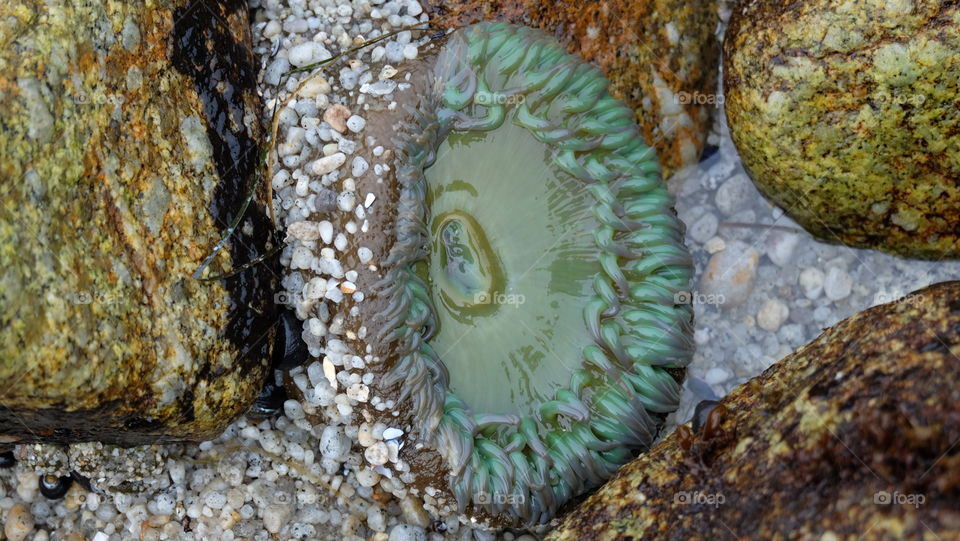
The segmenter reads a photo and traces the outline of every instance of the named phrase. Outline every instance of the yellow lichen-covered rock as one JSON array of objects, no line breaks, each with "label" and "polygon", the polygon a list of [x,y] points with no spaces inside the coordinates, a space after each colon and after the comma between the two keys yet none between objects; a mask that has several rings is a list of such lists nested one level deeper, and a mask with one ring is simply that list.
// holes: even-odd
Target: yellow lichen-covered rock
[{"label": "yellow lichen-covered rock", "polygon": [[[35,441],[60,442],[95,440],[125,444],[212,437],[250,404],[263,384],[272,336],[271,269],[263,264],[223,280],[201,281],[191,278],[240,209],[257,163],[261,133],[245,2],[127,1],[94,2],[31,1],[0,4],[0,189],[0,383],[0,443]],[[221,275],[267,252],[271,229],[265,216],[252,204],[238,230],[209,266],[207,275]]]},{"label": "yellow lichen-covered rock", "polygon": [[731,133],[746,168],[762,192],[811,233],[824,240],[923,258],[960,257],[960,93],[960,6],[951,1],[825,0],[798,2],[741,2],[733,14],[724,43],[724,81],[726,110]]},{"label": "yellow lichen-covered rock", "polygon": [[707,417],[696,433],[684,424],[654,448],[622,468],[617,476],[565,517],[549,540],[682,539],[892,539],[903,538],[956,539],[960,524],[960,386],[960,281],[937,284],[848,318],[752,380],[734,389]]},{"label": "yellow lichen-covered rock", "polygon": [[705,144],[710,124],[710,112],[716,105],[716,89],[719,46],[714,32],[719,20],[716,0],[687,1],[681,0],[608,0],[601,2],[573,2],[562,0],[427,0],[424,4],[434,23],[443,27],[460,27],[483,20],[500,20],[540,28],[565,45],[567,51],[599,66],[610,82],[610,94],[628,104],[634,110],[646,142],[656,149],[665,179],[683,167],[697,163]]}]

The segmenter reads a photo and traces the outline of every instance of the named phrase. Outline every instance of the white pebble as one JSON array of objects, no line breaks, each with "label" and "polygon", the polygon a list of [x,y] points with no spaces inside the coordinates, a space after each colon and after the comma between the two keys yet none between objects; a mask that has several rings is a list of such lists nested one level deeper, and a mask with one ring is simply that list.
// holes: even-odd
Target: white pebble
[{"label": "white pebble", "polygon": [[355,204],[356,200],[356,196],[354,192],[341,192],[337,198],[337,203],[338,207],[341,211],[348,212],[352,210]]},{"label": "white pebble", "polygon": [[270,20],[265,26],[263,30],[263,36],[266,38],[271,38],[281,33],[282,28],[280,22],[277,20]]},{"label": "white pebble", "polygon": [[704,380],[711,385],[718,385],[727,381],[730,377],[730,373],[726,369],[719,367],[715,367],[708,370],[704,376]]},{"label": "white pebble", "polygon": [[332,243],[334,230],[331,222],[325,220],[318,223],[318,231],[320,239],[322,240],[324,244],[328,244]]},{"label": "white pebble", "polygon": [[338,428],[333,426],[326,426],[321,434],[319,445],[319,449],[322,456],[336,460],[344,459],[349,452],[351,443],[349,438]]},{"label": "white pebble", "polygon": [[322,364],[324,376],[333,388],[336,389],[337,384],[336,377],[336,369],[333,363],[329,358],[325,357]]},{"label": "white pebble", "polygon": [[370,464],[377,465],[382,465],[387,463],[389,457],[387,445],[383,442],[379,442],[367,448],[364,452],[365,457]]},{"label": "white pebble", "polygon": [[427,541],[426,533],[424,529],[414,525],[408,524],[398,524],[391,529],[388,539],[388,541]]},{"label": "white pebble", "polygon": [[348,244],[347,238],[343,233],[339,233],[334,241],[334,247],[339,251],[343,252],[346,248]]},{"label": "white pebble", "polygon": [[291,257],[290,265],[291,269],[310,269],[313,259],[313,255],[309,248],[302,246],[298,246],[294,251]]},{"label": "white pebble", "polygon": [[779,267],[785,267],[791,263],[796,247],[799,243],[800,239],[799,235],[779,231],[775,231],[770,235],[766,241],[766,253],[770,260]]},{"label": "white pebble", "polygon": [[263,513],[263,524],[265,529],[269,532],[275,534],[279,532],[288,521],[292,518],[293,512],[292,504],[287,503],[275,503],[267,506]]},{"label": "white pebble", "polygon": [[366,122],[363,118],[357,115],[352,115],[347,119],[346,124],[347,128],[351,131],[355,133],[362,131],[365,126]]},{"label": "white pebble", "polygon": [[836,267],[831,267],[827,273],[824,282],[824,294],[831,300],[836,301],[844,299],[850,295],[853,283],[852,277],[845,271]]},{"label": "white pebble", "polygon": [[171,514],[174,510],[176,502],[174,496],[168,493],[160,493],[153,499],[154,509],[157,514],[167,515]]},{"label": "white pebble", "polygon": [[819,297],[823,291],[823,286],[825,277],[823,272],[816,268],[807,268],[800,272],[799,281],[800,285],[806,298],[813,300]]},{"label": "white pebble", "polygon": [[721,304],[726,307],[736,306],[746,301],[753,289],[755,276],[760,254],[752,247],[740,241],[734,241],[726,249],[715,254],[711,258],[701,279],[701,293],[706,296],[702,301],[709,303],[713,302]]},{"label": "white pebble", "polygon": [[264,82],[270,85],[278,85],[282,77],[290,68],[290,64],[287,58],[278,57],[268,66],[264,72]]},{"label": "white pebble", "polygon": [[403,45],[396,41],[389,41],[385,46],[385,54],[387,59],[391,62],[396,63],[400,62],[403,58]]},{"label": "white pebble", "polygon": [[356,156],[352,161],[352,170],[351,172],[354,177],[359,177],[363,175],[369,168],[368,162],[361,156]]},{"label": "white pebble", "polygon": [[295,66],[301,67],[331,58],[331,53],[324,48],[320,43],[310,41],[295,46],[290,49],[288,53],[289,62]]},{"label": "white pebble", "polygon": [[298,221],[289,225],[287,231],[288,238],[292,237],[302,241],[311,241],[316,240],[319,236],[316,222],[304,221]]},{"label": "white pebble", "polygon": [[367,508],[367,524],[370,529],[376,532],[384,532],[386,529],[386,519],[382,510],[378,506],[372,505]]},{"label": "white pebble", "polygon": [[390,94],[396,89],[397,83],[391,80],[382,80],[375,83],[361,86],[361,92],[367,93],[379,96]]},{"label": "white pebble", "polygon": [[717,217],[713,213],[705,212],[688,228],[687,233],[691,239],[700,243],[704,243],[714,236],[717,231],[719,222]]},{"label": "white pebble", "polygon": [[295,420],[299,419],[303,419],[305,416],[303,409],[299,402],[291,399],[292,400],[286,400],[283,405],[285,415],[290,419]]},{"label": "white pebble", "polygon": [[217,491],[212,491],[206,495],[204,501],[206,505],[212,509],[222,509],[226,503],[226,496],[223,492]]},{"label": "white pebble", "polygon": [[367,402],[369,398],[369,387],[363,384],[356,383],[351,385],[347,389],[347,394],[348,398],[362,402]]},{"label": "white pebble", "polygon": [[338,288],[331,288],[326,291],[325,298],[335,303],[340,303],[343,299],[343,292]]},{"label": "white pebble", "polygon": [[776,332],[785,321],[789,315],[789,309],[786,304],[777,299],[768,299],[760,309],[757,316],[757,323],[760,328],[770,332]]},{"label": "white pebble", "polygon": [[321,176],[327,174],[335,170],[345,163],[346,159],[346,155],[341,152],[337,152],[337,153],[315,160],[308,165],[309,171],[312,175]]},{"label": "white pebble", "polygon": [[[331,276],[335,278],[342,278],[344,273],[343,274],[342,264],[336,259],[326,257],[322,257],[319,261],[318,270],[323,274]],[[329,283],[328,281],[327,288],[328,290],[336,287],[336,283]],[[328,247],[323,250],[330,250]]]},{"label": "white pebble", "polygon": [[304,286],[303,295],[305,299],[316,300],[323,298],[327,289],[327,283],[325,279],[318,277],[314,277]]}]

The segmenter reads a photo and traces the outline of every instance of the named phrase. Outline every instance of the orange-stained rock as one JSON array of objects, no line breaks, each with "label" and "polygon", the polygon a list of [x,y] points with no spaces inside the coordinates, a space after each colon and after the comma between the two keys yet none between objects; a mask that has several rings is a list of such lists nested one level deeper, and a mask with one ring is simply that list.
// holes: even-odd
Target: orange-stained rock
[{"label": "orange-stained rock", "polygon": [[562,0],[426,0],[423,4],[433,20],[442,27],[458,27],[482,20],[501,20],[540,28],[565,44],[568,50],[599,66],[611,82],[610,93],[633,108],[648,144],[655,146],[666,178],[673,172],[698,161],[710,126],[710,113],[716,102],[716,83],[719,48],[714,32],[719,21],[716,0],[690,2],[679,0],[613,0],[573,2]]}]

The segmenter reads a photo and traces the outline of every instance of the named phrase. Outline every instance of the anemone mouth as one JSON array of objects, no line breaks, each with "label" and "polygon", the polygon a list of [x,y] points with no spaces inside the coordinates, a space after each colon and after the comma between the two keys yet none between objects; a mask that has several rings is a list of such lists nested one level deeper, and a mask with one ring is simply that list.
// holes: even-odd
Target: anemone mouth
[{"label": "anemone mouth", "polygon": [[683,226],[676,217],[653,151],[640,139],[631,110],[607,93],[607,82],[597,68],[565,52],[558,43],[537,30],[500,23],[480,23],[454,32],[435,59],[428,92],[400,132],[395,175],[401,189],[395,235],[378,289],[388,302],[381,334],[398,354],[381,383],[402,385],[401,400],[409,399],[419,434],[441,453],[449,470],[449,483],[461,512],[470,507],[527,524],[546,522],[567,499],[601,483],[637,451],[650,447],[665,416],[679,405],[680,384],[674,375],[690,361],[692,308],[675,300],[692,277],[692,264],[683,244]]}]

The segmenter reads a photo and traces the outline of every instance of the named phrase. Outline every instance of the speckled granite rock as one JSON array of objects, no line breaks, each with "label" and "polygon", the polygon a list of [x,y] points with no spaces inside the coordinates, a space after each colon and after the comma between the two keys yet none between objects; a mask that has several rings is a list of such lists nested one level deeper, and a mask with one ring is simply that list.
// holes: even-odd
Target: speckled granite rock
[{"label": "speckled granite rock", "polygon": [[565,518],[549,539],[556,541],[578,539],[888,539],[908,537],[955,540],[960,523],[960,386],[960,282],[943,282],[915,292],[895,302],[874,307],[841,322],[723,399],[696,435],[685,424],[650,451],[621,469],[616,477]]},{"label": "speckled granite rock", "polygon": [[606,0],[602,2],[570,2],[558,0],[429,0],[423,3],[430,17],[445,27],[458,27],[482,20],[501,20],[541,28],[566,45],[568,50],[599,66],[611,82],[610,93],[634,108],[647,143],[656,147],[665,178],[680,168],[697,162],[703,149],[709,127],[710,112],[716,104],[716,84],[719,47],[714,32],[718,23],[717,0],[686,2],[678,0]]},{"label": "speckled granite rock", "polygon": [[[222,281],[201,282],[190,277],[212,251],[244,199],[262,138],[245,2],[216,3],[99,1],[82,3],[26,1],[0,6],[0,137],[0,185],[4,191],[0,200],[0,365],[0,442],[100,440],[124,445],[213,436],[248,406],[263,384],[272,337],[272,270],[265,264]],[[209,267],[218,275],[267,252],[272,228],[254,204],[237,233]]]},{"label": "speckled granite rock", "polygon": [[960,108],[956,106],[960,90],[960,5],[944,0],[898,1],[870,0],[742,2],[734,12],[725,38],[724,77],[726,111],[731,133],[746,168],[762,191],[816,237],[829,241],[924,258],[960,257]]}]

